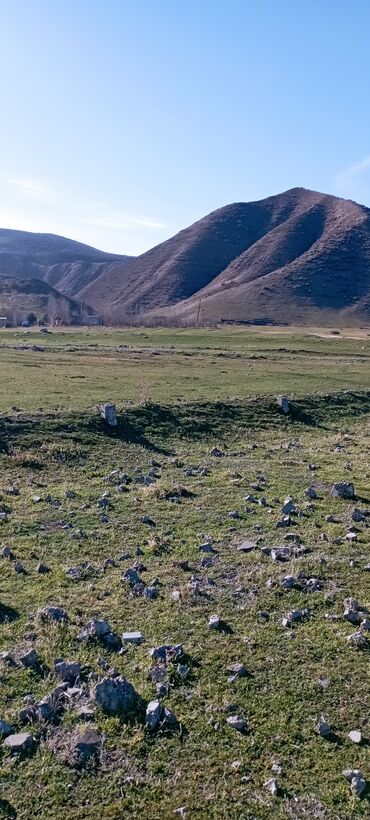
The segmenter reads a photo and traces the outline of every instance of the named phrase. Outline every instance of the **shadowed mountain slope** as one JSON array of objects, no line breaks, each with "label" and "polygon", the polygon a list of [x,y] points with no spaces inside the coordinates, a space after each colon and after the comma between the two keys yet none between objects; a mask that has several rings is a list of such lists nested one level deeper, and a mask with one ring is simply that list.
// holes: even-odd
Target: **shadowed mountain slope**
[{"label": "shadowed mountain slope", "polygon": [[122,267],[131,257],[109,254],[78,242],[57,235],[25,232],[6,229],[0,229],[0,276],[22,278],[38,278],[46,281],[55,288],[68,296],[78,297],[81,290],[102,272],[105,264],[118,259]]},{"label": "shadowed mountain slope", "polygon": [[233,204],[213,212],[170,239],[122,266],[119,261],[106,264],[101,273],[80,292],[87,303],[100,307],[110,304],[132,313],[179,316],[191,322],[195,321],[199,311],[203,321],[235,320],[248,321],[294,321],[319,314],[323,317],[345,311],[363,318],[367,317],[370,298],[370,210],[353,202],[301,188],[296,188],[258,202]]},{"label": "shadowed mountain slope", "polygon": [[38,319],[47,319],[52,322],[59,316],[66,325],[81,320],[81,304],[61,294],[44,281],[32,278],[20,279],[13,277],[0,277],[0,315],[6,317],[15,323],[23,321],[30,312],[34,313]]}]

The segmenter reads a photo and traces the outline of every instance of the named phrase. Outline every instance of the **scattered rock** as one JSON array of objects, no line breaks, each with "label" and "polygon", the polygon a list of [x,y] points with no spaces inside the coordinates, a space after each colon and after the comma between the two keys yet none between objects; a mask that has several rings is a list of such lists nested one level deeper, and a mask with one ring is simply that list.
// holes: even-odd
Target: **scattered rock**
[{"label": "scattered rock", "polygon": [[151,517],[147,515],[144,515],[140,517],[140,523],[145,524],[149,526],[154,527],[156,526],[154,521]]},{"label": "scattered rock", "polygon": [[315,489],[311,486],[310,486],[306,488],[304,492],[307,498],[314,499],[318,498],[317,497],[317,494]]},{"label": "scattered rock", "polygon": [[286,614],[282,619],[282,625],[285,627],[290,627],[299,622],[308,616],[308,609],[295,609],[297,610],[292,610]]},{"label": "scattered rock", "polygon": [[356,744],[360,744],[362,740],[362,735],[361,731],[357,730],[351,730],[348,734],[349,739],[354,743]]},{"label": "scattered rock", "polygon": [[30,733],[26,733],[9,734],[4,741],[4,745],[11,753],[16,754],[25,753],[31,751],[34,745],[34,739]]},{"label": "scattered rock", "polygon": [[69,621],[68,616],[66,612],[62,607],[56,606],[47,606],[39,610],[38,614],[41,621],[45,622],[48,621],[53,621],[59,623]]},{"label": "scattered rock", "polygon": [[278,789],[279,791],[278,785],[276,779],[272,778],[271,778],[264,782],[264,786],[266,790],[270,792],[275,797],[278,793]]},{"label": "scattered rock", "polygon": [[0,738],[2,739],[6,738],[14,732],[14,727],[5,721],[4,720],[0,720]]},{"label": "scattered rock", "polygon": [[287,546],[283,546],[285,547],[280,547],[272,548],[270,553],[273,561],[278,561],[283,562],[289,560],[291,557],[291,548]]},{"label": "scattered rock", "polygon": [[236,663],[227,667],[227,671],[229,674],[228,678],[228,682],[232,683],[233,682],[240,678],[247,677],[249,673],[245,667],[242,663]]},{"label": "scattered rock", "polygon": [[47,574],[50,572],[50,568],[45,564],[42,562],[41,562],[37,565],[36,569],[37,573],[42,574]]},{"label": "scattered rock", "polygon": [[116,406],[112,403],[104,403],[99,405],[99,413],[101,418],[110,426],[114,427],[118,426],[118,423],[116,415]]},{"label": "scattered rock", "polygon": [[237,548],[238,552],[248,552],[252,551],[257,548],[256,547],[256,543],[252,541],[246,540],[244,540]]},{"label": "scattered rock", "polygon": [[171,594],[171,599],[175,602],[179,602],[181,599],[181,594],[180,590],[173,590]]},{"label": "scattered rock", "polygon": [[40,667],[40,660],[38,655],[35,649],[30,649],[19,656],[19,660],[22,665],[27,668],[34,670],[38,670]]},{"label": "scattered rock", "polygon": [[209,542],[205,542],[198,547],[199,551],[203,553],[216,553],[216,551],[212,544]]},{"label": "scattered rock", "polygon": [[354,508],[351,515],[352,520],[357,523],[363,522],[366,520],[366,516],[360,509],[356,508]]},{"label": "scattered rock", "polygon": [[156,731],[159,727],[162,719],[163,713],[163,708],[161,704],[158,700],[154,700],[149,703],[146,710],[145,720],[145,724],[148,729],[152,731]]},{"label": "scattered rock", "polygon": [[287,397],[284,395],[279,395],[276,400],[278,406],[285,415],[289,414],[290,410],[289,402]]},{"label": "scattered rock", "polygon": [[227,722],[230,727],[238,732],[245,733],[247,729],[247,721],[242,717],[237,715],[233,715],[227,718]]},{"label": "scattered rock", "polygon": [[124,573],[121,579],[122,583],[127,583],[131,586],[133,586],[138,583],[140,583],[140,576],[136,569],[134,568],[128,568]]},{"label": "scattered rock", "polygon": [[66,490],[65,494],[65,498],[69,500],[72,499],[73,499],[76,497],[76,493],[72,490]]},{"label": "scattered rock", "polygon": [[154,660],[159,662],[165,665],[179,661],[180,661],[183,656],[184,652],[182,644],[178,644],[176,645],[163,645],[156,647],[151,650],[150,655]]},{"label": "scattered rock", "polygon": [[134,631],[132,632],[124,632],[122,635],[122,641],[125,643],[140,644],[142,641],[142,633],[139,631]]},{"label": "scattered rock", "polygon": [[366,790],[367,784],[365,779],[361,771],[357,769],[349,769],[342,772],[344,776],[350,783],[350,788],[354,795],[359,796]]},{"label": "scattered rock", "polygon": [[280,581],[280,586],[283,588],[281,589],[290,590],[295,588],[299,588],[299,584],[296,578],[292,575],[288,575],[283,577]]},{"label": "scattered rock", "polygon": [[96,716],[95,710],[91,707],[85,704],[84,703],[77,711],[77,715],[79,719],[88,722],[86,721],[91,721],[95,720],[95,716]]},{"label": "scattered rock", "polygon": [[353,483],[349,482],[341,481],[343,482],[338,482],[333,484],[330,493],[331,497],[336,497],[346,499],[355,499],[355,492]]},{"label": "scattered rock", "polygon": [[70,661],[56,660],[54,664],[55,671],[58,677],[64,682],[74,684],[80,676],[81,671],[81,667],[79,663],[75,661]]},{"label": "scattered rock", "polygon": [[331,734],[331,730],[329,725],[325,718],[321,716],[318,722],[316,729],[318,734],[325,738],[329,737]]},{"label": "scattered rock", "polygon": [[367,640],[361,631],[358,631],[353,633],[347,637],[347,642],[352,646],[359,649],[365,649],[367,646]]},{"label": "scattered rock", "polygon": [[91,639],[96,639],[102,643],[111,651],[119,651],[122,645],[119,636],[111,630],[109,623],[103,620],[92,619],[77,635],[77,639],[81,641],[87,641]]},{"label": "scattered rock", "polygon": [[296,513],[297,511],[296,505],[294,503],[291,497],[288,496],[285,500],[283,505],[281,509],[281,511],[284,515],[288,515]]},{"label": "scattered rock", "polygon": [[96,685],[93,696],[96,703],[101,706],[106,713],[111,715],[132,713],[136,711],[140,703],[140,698],[132,685],[123,677],[119,676],[114,678],[107,677],[103,679]]}]

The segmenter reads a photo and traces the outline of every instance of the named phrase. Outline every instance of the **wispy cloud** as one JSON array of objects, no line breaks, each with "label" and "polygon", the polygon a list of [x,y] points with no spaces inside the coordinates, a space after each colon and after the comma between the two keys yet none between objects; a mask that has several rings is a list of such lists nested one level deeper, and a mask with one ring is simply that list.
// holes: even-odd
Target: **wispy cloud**
[{"label": "wispy cloud", "polygon": [[154,219],[148,218],[144,218],[114,213],[110,215],[104,214],[100,217],[100,216],[87,217],[80,220],[82,224],[111,230],[124,231],[135,231],[141,228],[145,228],[149,230],[158,231],[166,230],[167,226],[163,223]]},{"label": "wispy cloud", "polygon": [[367,176],[370,172],[370,153],[361,160],[348,166],[348,167],[339,172],[334,178],[334,185],[341,193],[352,194],[359,193],[363,184],[367,182]]},{"label": "wispy cloud", "polygon": [[149,228],[155,230],[162,230],[167,227],[164,223],[151,219],[136,218],[132,218],[131,221],[136,225]]},{"label": "wispy cloud", "polygon": [[48,196],[48,191],[43,185],[36,181],[27,179],[9,179],[8,181],[10,185],[15,187],[25,192],[34,196],[43,198]]}]

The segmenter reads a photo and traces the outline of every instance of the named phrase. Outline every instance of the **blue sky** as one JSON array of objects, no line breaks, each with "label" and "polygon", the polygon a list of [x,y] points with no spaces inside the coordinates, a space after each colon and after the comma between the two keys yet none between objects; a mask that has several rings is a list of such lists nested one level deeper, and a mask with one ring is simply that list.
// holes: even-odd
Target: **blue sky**
[{"label": "blue sky", "polygon": [[352,198],[370,206],[370,62],[369,58],[370,0],[248,0],[0,0],[0,226],[60,233],[107,250],[125,253],[141,253],[214,209],[230,202],[257,199],[300,185]]}]

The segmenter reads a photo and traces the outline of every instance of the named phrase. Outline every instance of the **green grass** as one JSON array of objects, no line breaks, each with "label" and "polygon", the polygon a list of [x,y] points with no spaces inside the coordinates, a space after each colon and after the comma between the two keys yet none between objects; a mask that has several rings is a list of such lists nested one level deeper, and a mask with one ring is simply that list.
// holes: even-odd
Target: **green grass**
[{"label": "green grass", "polygon": [[[146,401],[159,402],[226,400],[285,392],[304,395],[319,391],[328,392],[343,389],[360,389],[367,385],[370,361],[370,340],[362,339],[320,338],[308,335],[274,334],[258,334],[247,330],[221,328],[207,331],[202,330],[141,330],[115,331],[108,329],[57,332],[44,337],[35,332],[0,331],[0,411],[9,411],[13,405],[23,410],[54,409],[88,409],[105,400],[113,400],[119,406]],[[40,353],[31,349],[35,344],[44,348]]]},{"label": "green grass", "polygon": [[[61,764],[48,747],[49,726],[32,757],[18,762],[1,750],[2,813],[25,818],[171,818],[175,809],[185,805],[188,818],[341,818],[367,818],[370,798],[354,799],[341,770],[359,767],[369,779],[369,746],[353,746],[346,734],[358,727],[369,741],[369,653],[350,649],[345,638],[355,630],[342,619],[331,622],[324,615],[343,613],[343,599],[351,594],[370,608],[370,575],[362,570],[369,559],[369,529],[360,523],[357,542],[333,542],[350,528],[352,502],[329,500],[329,488],[333,480],[353,480],[362,508],[368,507],[370,434],[369,345],[365,340],[330,340],[299,336],[281,338],[224,329],[217,331],[146,331],[99,331],[48,336],[45,353],[0,348],[1,374],[0,458],[2,503],[10,509],[9,522],[0,525],[1,543],[9,545],[29,573],[17,576],[11,562],[1,559],[0,602],[17,616],[0,625],[0,649],[9,651],[23,644],[25,634],[35,630],[35,648],[51,670],[56,656],[79,660],[101,676],[101,656],[130,680],[145,699],[154,698],[154,688],[147,678],[150,648],[161,643],[183,643],[191,672],[164,700],[182,723],[182,733],[148,738],[140,718],[131,723],[97,713],[97,725],[106,737],[101,765],[78,772]],[[279,566],[258,550],[243,555],[235,548],[243,537],[261,538],[261,545],[283,545],[285,531],[276,529],[282,502],[289,492],[302,507],[305,487],[314,482],[318,490],[315,510],[296,520],[293,527],[310,552]],[[14,721],[28,693],[39,699],[55,685],[52,672],[46,676],[0,666],[0,718]],[[117,632],[140,628],[145,640],[122,656],[110,654],[98,646],[82,646],[75,636],[91,616],[107,618]],[[160,578],[159,597],[154,601],[133,598],[119,580],[124,570],[135,562],[136,548],[143,549],[144,579]],[[127,494],[105,484],[104,477],[116,466],[133,476],[138,467],[147,473],[153,458],[161,464],[155,490],[130,483]],[[322,592],[281,591],[280,577],[301,572],[322,579]],[[64,570],[87,559],[98,567],[109,556],[118,564],[86,581],[71,582]],[[46,603],[63,604],[71,619],[66,628],[41,626],[34,615]],[[96,402],[112,397],[123,410],[118,430],[109,433],[93,409]],[[251,506],[256,514],[244,514],[244,496],[261,473],[266,479],[267,508]],[[279,620],[289,609],[308,606],[311,615],[289,639]],[[249,732],[243,737],[227,727],[227,704],[234,704],[248,721]],[[263,787],[275,761],[282,765],[279,797],[273,798]],[[210,537],[218,551],[212,567],[202,567],[198,545]],[[228,684],[226,666],[241,660],[252,676]],[[100,522],[96,501],[108,487],[112,493],[108,524]],[[277,391],[292,394],[292,415],[283,418],[274,403]],[[313,727],[323,713],[336,734],[330,742],[318,737]],[[193,494],[177,505],[165,499],[166,492],[180,483]],[[208,617],[219,612],[230,630],[218,633],[207,629]],[[209,475],[187,476],[178,464],[209,466]],[[138,354],[115,352],[123,337],[138,346]],[[187,586],[192,572],[201,582],[202,595],[194,597]],[[149,347],[169,346],[171,337],[175,351],[151,357]],[[215,338],[221,351],[242,353],[242,358],[217,357]],[[72,709],[63,718],[65,729],[78,722]],[[45,577],[35,572],[40,559],[52,569]],[[192,571],[186,574],[173,563],[188,558]],[[212,458],[209,453],[214,444],[224,449],[224,458]],[[146,513],[157,522],[153,530],[139,522]],[[341,524],[327,524],[325,514],[338,513]],[[329,676],[331,685],[324,690],[317,684],[319,676]],[[18,344],[19,338],[3,333],[2,344]],[[62,502],[59,508],[44,501],[47,493]],[[20,496],[10,496],[4,491],[16,483]],[[171,600],[173,589],[183,590],[180,603]],[[76,491],[75,499],[65,500],[67,488]],[[241,512],[239,520],[227,517],[232,509]],[[258,616],[261,609],[270,613],[268,622]],[[72,524],[69,530],[58,528],[58,521]],[[36,333],[26,339],[43,345]],[[133,557],[120,562],[122,551]]]}]

